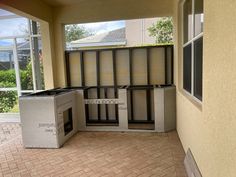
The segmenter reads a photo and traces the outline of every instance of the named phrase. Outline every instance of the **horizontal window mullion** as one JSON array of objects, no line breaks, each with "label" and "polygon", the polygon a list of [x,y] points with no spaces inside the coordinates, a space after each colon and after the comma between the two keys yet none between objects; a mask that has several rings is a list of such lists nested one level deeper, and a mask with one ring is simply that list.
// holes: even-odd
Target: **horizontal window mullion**
[{"label": "horizontal window mullion", "polygon": [[184,93],[190,97],[195,101],[200,104],[202,104],[202,101],[200,100],[191,93],[190,94],[187,90],[183,89]]},{"label": "horizontal window mullion", "polygon": [[190,44],[191,43],[192,43],[198,39],[202,37],[203,37],[203,32],[199,34],[192,39],[187,42],[183,44],[183,48],[184,47]]},{"label": "horizontal window mullion", "polygon": [[183,44],[183,48],[187,46],[193,42],[194,41],[188,41],[187,43]]},{"label": "horizontal window mullion", "polygon": [[203,32],[194,37],[191,41],[195,41],[203,36]]}]

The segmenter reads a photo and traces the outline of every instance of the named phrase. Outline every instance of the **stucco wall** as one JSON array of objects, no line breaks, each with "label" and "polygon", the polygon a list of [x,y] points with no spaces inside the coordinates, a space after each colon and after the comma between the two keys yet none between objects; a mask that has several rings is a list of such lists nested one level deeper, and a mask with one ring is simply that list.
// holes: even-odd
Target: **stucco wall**
[{"label": "stucco wall", "polygon": [[42,20],[50,22],[52,22],[52,12],[51,7],[46,4],[42,1],[38,0],[30,1],[32,0],[1,0],[0,3],[0,7],[13,12],[19,15],[28,17],[29,18],[36,20]]},{"label": "stucco wall", "polygon": [[59,22],[67,24],[74,23],[85,23],[89,22],[102,21],[128,19],[133,19],[149,17],[164,16],[169,16],[173,14],[172,10],[173,4],[173,0],[149,0],[148,2],[145,0],[105,0],[101,1],[95,0],[88,1],[80,1],[79,3],[71,5],[58,7],[54,8],[55,16],[55,20],[59,21]]},{"label": "stucco wall", "polygon": [[181,13],[181,8],[178,15],[179,17],[178,25],[179,29],[177,38],[178,48],[176,55],[178,58],[178,63],[175,65],[176,69],[178,89],[177,92],[177,129],[182,143],[185,150],[189,148],[191,149],[200,169],[202,173],[203,177],[234,177],[236,173],[235,162],[236,164],[236,137],[235,133],[236,127],[236,113],[235,108],[236,104],[236,76],[235,72],[236,62],[235,58],[236,54],[236,35],[235,31],[236,27],[236,22],[234,18],[236,14],[235,8],[236,6],[236,2],[231,0],[204,0],[204,16],[205,20],[204,25],[203,70],[203,100],[202,105],[197,104],[196,102],[182,92],[182,58]]}]

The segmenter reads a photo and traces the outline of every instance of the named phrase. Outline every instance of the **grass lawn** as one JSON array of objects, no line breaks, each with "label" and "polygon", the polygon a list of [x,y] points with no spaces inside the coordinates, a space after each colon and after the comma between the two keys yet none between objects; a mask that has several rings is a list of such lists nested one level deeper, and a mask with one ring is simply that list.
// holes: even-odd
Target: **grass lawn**
[{"label": "grass lawn", "polygon": [[19,103],[17,102],[14,106],[9,112],[10,113],[19,113]]}]

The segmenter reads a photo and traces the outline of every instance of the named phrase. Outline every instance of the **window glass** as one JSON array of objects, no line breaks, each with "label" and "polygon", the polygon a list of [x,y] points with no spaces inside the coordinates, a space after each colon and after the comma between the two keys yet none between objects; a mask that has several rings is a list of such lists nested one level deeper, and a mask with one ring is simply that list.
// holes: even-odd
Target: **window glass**
[{"label": "window glass", "polygon": [[[0,50],[0,113],[19,113],[18,96],[28,94],[33,90],[33,81],[36,82],[36,89],[44,89],[43,73],[42,64],[42,50],[40,33],[40,26],[38,22],[33,22],[31,21],[29,25],[29,19],[24,18],[10,12],[0,9]],[[20,78],[21,87],[17,87],[18,82],[16,82],[16,75],[18,78],[18,73],[20,74]],[[31,38],[32,40],[32,51],[30,45],[30,35],[35,35]],[[32,71],[32,60],[34,60],[34,66]],[[15,64],[19,64],[19,71],[18,68]],[[33,70],[34,72],[35,77],[33,77]],[[16,51],[14,50],[16,45]],[[28,33],[31,31],[31,34]]]},{"label": "window glass", "polygon": [[2,51],[8,49],[13,49],[14,46],[13,39],[0,39],[0,50]]},{"label": "window glass", "polygon": [[26,35],[28,32],[28,20],[25,18],[12,18],[10,19],[1,19],[0,22],[0,37],[9,36]]},{"label": "window glass", "polygon": [[203,46],[203,37],[200,38],[194,42],[194,73],[194,96],[201,100],[202,100],[202,58],[203,52],[202,54]]},{"label": "window glass", "polygon": [[16,80],[15,71],[14,66],[15,68],[13,52],[12,50],[6,50],[4,51],[0,51],[0,88],[5,88],[16,87]]},{"label": "window glass", "polygon": [[33,82],[32,69],[32,65],[30,51],[30,45],[29,38],[18,38],[17,41],[17,49],[18,61],[20,70],[21,88],[23,90],[33,90]]},{"label": "window glass", "polygon": [[184,4],[184,8],[183,6],[184,10],[184,43],[185,43],[192,39],[192,16],[193,18],[192,9],[192,0],[186,0]]},{"label": "window glass", "polygon": [[204,20],[203,9],[203,0],[195,0],[195,13],[194,17],[195,21],[195,36],[196,36],[202,32],[203,32],[203,24]]},{"label": "window glass", "polygon": [[191,44],[190,44],[185,47],[184,48],[184,54],[183,67],[184,65],[183,72],[183,86],[185,90],[191,93],[191,71],[192,73],[191,64],[192,66],[191,55],[192,51],[191,50]]}]

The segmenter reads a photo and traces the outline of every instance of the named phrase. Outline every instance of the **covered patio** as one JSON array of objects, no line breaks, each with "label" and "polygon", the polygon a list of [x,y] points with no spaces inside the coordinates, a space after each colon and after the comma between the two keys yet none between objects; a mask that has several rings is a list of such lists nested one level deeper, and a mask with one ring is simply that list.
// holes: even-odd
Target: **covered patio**
[{"label": "covered patio", "polygon": [[[228,0],[175,0],[69,0],[0,0],[0,8],[39,22],[41,30],[44,64],[45,88],[50,89],[67,87],[69,85],[66,72],[65,25],[70,24],[96,22],[125,19],[132,19],[154,17],[172,17],[174,26],[173,63],[173,86],[177,88],[174,93],[176,113],[175,131],[165,133],[149,132],[97,132],[93,131],[89,132],[82,131],[73,136],[61,149],[25,149],[22,144],[20,123],[0,123],[0,176],[8,177],[13,176],[116,176],[157,176],[182,177],[186,176],[183,162],[185,154],[191,150],[192,154],[187,169],[189,176],[204,177],[235,177],[236,171],[235,165],[236,161],[236,138],[235,134],[236,124],[236,113],[235,109],[236,103],[236,62],[235,58],[236,54],[236,26],[235,15],[236,1]],[[71,75],[77,77],[77,72]],[[200,15],[195,18],[195,14]]]}]

